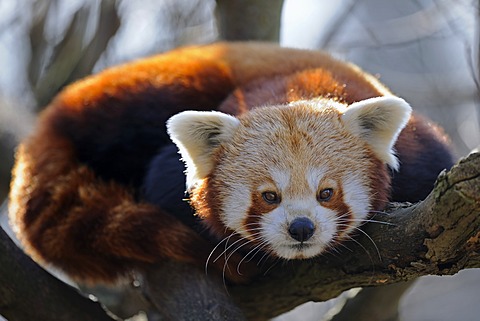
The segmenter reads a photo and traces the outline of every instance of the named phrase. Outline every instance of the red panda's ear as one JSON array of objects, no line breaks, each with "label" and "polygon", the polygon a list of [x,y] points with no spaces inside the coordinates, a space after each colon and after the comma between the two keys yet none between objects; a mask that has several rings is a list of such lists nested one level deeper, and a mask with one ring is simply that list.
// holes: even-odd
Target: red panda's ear
[{"label": "red panda's ear", "polygon": [[402,99],[394,96],[384,96],[382,97],[372,98],[354,103],[347,107],[342,116],[342,120],[347,130],[367,141],[370,145],[378,157],[392,168],[397,170],[399,166],[393,147],[401,131],[407,123],[411,114],[411,108],[409,104]]},{"label": "red panda's ear", "polygon": [[232,136],[234,131],[239,124],[239,120],[232,116],[219,112],[214,111],[210,112],[190,111],[185,111],[171,117],[167,122],[167,130],[172,140],[177,146],[182,157],[187,167],[187,189],[191,188],[197,181],[206,177],[212,171],[214,164],[213,153],[220,144],[228,141]]}]

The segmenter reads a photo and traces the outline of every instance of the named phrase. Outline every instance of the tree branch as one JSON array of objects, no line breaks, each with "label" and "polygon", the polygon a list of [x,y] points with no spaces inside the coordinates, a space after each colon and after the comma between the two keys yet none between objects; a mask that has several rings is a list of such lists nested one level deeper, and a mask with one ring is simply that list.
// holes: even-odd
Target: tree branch
[{"label": "tree branch", "polygon": [[400,321],[398,308],[399,306],[400,300],[405,293],[415,281],[409,281],[407,282],[401,282],[380,287],[373,287],[363,288],[358,294],[353,297],[348,299],[345,304],[341,309],[339,313],[334,316],[330,321],[348,321],[352,320],[352,316],[355,316],[355,321],[369,321],[373,320],[380,321]]},{"label": "tree branch", "polygon": [[237,307],[228,294],[220,278],[211,275],[207,276],[204,271],[193,266],[176,262],[167,262],[150,269],[145,273],[145,277],[143,289],[153,305],[159,312],[163,320],[187,321],[191,320],[208,321],[221,321],[225,320],[236,321],[242,321],[246,320],[242,311]]},{"label": "tree branch", "polygon": [[80,295],[78,291],[52,276],[41,268],[20,250],[7,235],[4,230],[0,227],[0,314],[10,320],[22,321],[37,320],[48,320],[57,321],[69,320],[96,321],[110,321],[114,320],[106,314],[99,304]]},{"label": "tree branch", "polygon": [[[408,281],[427,274],[450,275],[466,268],[480,267],[480,153],[475,153],[462,160],[449,172],[440,175],[434,189],[425,201],[415,204],[394,204],[384,213],[377,214],[373,219],[384,224],[369,223],[364,226],[363,232],[355,236],[355,240],[344,244],[339,253],[325,255],[315,260],[285,262],[270,269],[267,274],[248,285],[229,287],[230,297],[226,295],[223,284],[193,267],[174,263],[166,263],[145,273],[144,291],[166,320],[189,320],[192,315],[198,320],[231,320],[266,320],[289,310],[307,301],[324,301],[337,296],[343,291],[355,287],[369,287]],[[110,320],[96,304],[82,297],[74,290],[65,286],[36,267],[32,267],[33,262],[15,251],[19,251],[1,229],[0,239],[0,313],[7,317],[14,316],[15,320],[45,319],[54,320],[55,315],[60,320]],[[236,303],[243,313],[231,301]]]}]

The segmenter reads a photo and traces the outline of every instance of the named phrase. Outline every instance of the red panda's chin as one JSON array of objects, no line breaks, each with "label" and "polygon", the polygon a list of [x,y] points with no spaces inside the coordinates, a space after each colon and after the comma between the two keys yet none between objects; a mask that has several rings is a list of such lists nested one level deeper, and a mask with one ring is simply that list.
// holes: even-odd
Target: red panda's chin
[{"label": "red panda's chin", "polygon": [[316,244],[312,242],[301,243],[297,243],[277,245],[273,249],[274,254],[279,257],[287,260],[302,259],[307,259],[315,257],[321,254],[325,251],[326,247],[324,244]]}]

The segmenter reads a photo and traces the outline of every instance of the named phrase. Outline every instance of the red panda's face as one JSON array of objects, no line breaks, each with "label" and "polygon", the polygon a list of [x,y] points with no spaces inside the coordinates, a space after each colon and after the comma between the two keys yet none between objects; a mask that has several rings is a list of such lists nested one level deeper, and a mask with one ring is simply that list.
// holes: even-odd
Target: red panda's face
[{"label": "red panda's face", "polygon": [[375,170],[383,174],[385,167],[372,152],[366,143],[346,130],[341,122],[338,109],[328,106],[317,107],[303,102],[293,106],[258,109],[240,118],[240,123],[229,144],[224,144],[217,157],[217,164],[213,171],[214,181],[210,182],[217,192],[220,205],[220,217],[224,225],[278,256],[286,259],[307,258],[317,255],[356,228],[367,216],[375,193],[372,189],[371,178],[376,177]]},{"label": "red panda's face", "polygon": [[259,108],[237,118],[216,112],[210,113],[187,112],[173,117],[169,124],[169,131],[187,164],[187,184],[194,196],[194,205],[203,217],[214,216],[227,228],[247,239],[252,248],[258,248],[285,259],[309,258],[318,255],[341,240],[348,237],[367,217],[370,211],[386,201],[388,185],[387,164],[394,168],[398,165],[392,151],[393,143],[409,117],[410,107],[397,97],[385,97],[355,104],[347,108],[335,102],[325,100],[301,101],[285,106]]}]

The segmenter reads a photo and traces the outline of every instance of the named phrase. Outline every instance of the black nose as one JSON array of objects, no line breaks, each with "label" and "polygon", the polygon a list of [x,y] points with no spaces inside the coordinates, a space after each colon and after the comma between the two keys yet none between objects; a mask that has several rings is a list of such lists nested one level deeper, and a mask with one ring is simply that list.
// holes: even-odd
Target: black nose
[{"label": "black nose", "polygon": [[297,218],[292,221],[288,230],[289,233],[292,238],[300,242],[304,242],[311,238],[314,232],[315,228],[313,222],[309,219],[305,217],[299,217],[301,218]]}]

